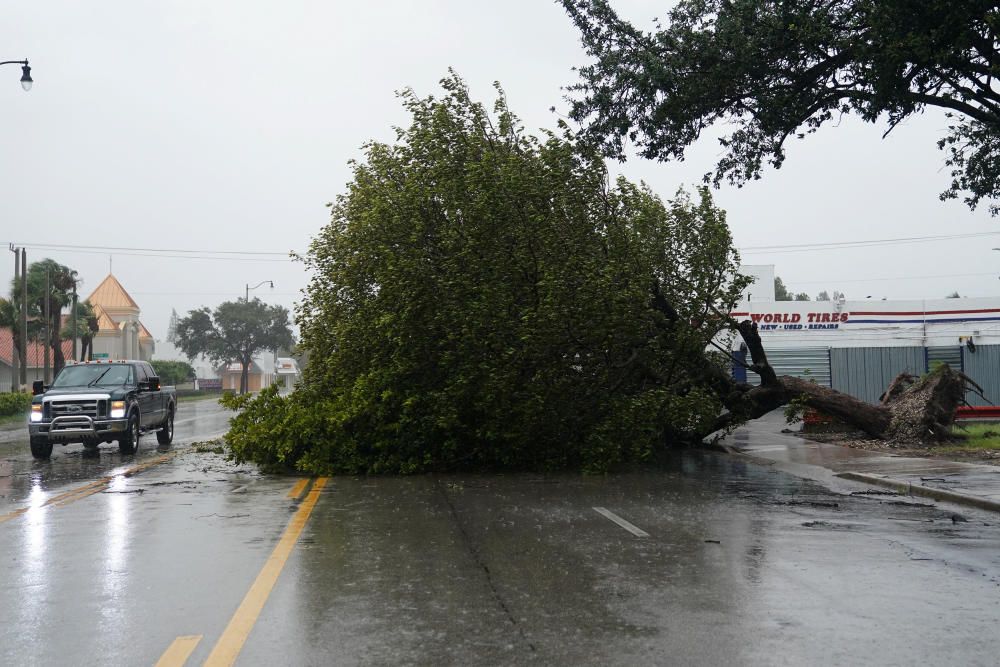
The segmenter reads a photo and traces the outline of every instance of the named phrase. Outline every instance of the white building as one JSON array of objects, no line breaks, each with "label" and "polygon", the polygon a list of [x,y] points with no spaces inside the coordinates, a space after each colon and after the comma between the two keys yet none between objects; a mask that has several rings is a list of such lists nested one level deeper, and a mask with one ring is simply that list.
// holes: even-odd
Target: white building
[{"label": "white building", "polygon": [[[750,319],[756,323],[769,360],[778,373],[803,377],[868,400],[876,400],[896,374],[905,371],[917,376],[925,373],[937,363],[944,362],[966,373],[985,389],[989,401],[1000,405],[1000,297],[898,300],[774,301],[772,291],[769,299],[757,299],[752,286],[731,314],[737,320]],[[740,337],[733,335],[726,341],[739,361],[745,354]],[[745,370],[738,361],[734,365],[734,376],[755,381],[756,375]],[[770,280],[773,288],[773,266],[770,272],[759,270],[760,281]],[[983,399],[970,395],[970,403],[984,405]]]},{"label": "white building", "polygon": [[155,350],[155,343],[153,337],[139,319],[141,311],[138,305],[114,276],[110,273],[90,295],[87,299],[92,306],[98,321],[99,330],[93,338],[93,358],[151,360]]}]

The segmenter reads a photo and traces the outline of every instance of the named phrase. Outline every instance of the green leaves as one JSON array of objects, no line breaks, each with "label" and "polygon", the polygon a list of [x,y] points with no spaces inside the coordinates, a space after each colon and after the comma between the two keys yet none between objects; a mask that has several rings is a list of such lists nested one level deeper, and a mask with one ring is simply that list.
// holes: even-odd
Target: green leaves
[{"label": "green leaves", "polygon": [[163,385],[178,385],[195,379],[195,370],[191,365],[185,362],[177,361],[154,360],[150,362]]},{"label": "green leaves", "polygon": [[174,329],[174,339],[177,346],[191,359],[199,355],[204,355],[215,363],[240,363],[242,368],[241,393],[247,391],[247,370],[257,352],[267,350],[290,349],[294,343],[288,320],[288,310],[281,306],[270,306],[255,298],[251,301],[223,302],[214,311],[204,308],[190,311],[186,317],[178,319]]},{"label": "green leaves", "polygon": [[[705,345],[723,323],[718,318],[738,296],[741,284],[733,281],[738,262],[724,218],[704,189],[693,199],[682,191],[666,204],[647,189],[622,179],[610,185],[605,164],[590,146],[567,133],[527,136],[500,93],[491,113],[470,98],[463,82],[453,74],[442,82],[442,98],[419,98],[410,90],[400,96],[413,119],[394,144],[369,143],[345,194],[331,206],[331,222],[312,242],[306,261],[314,276],[297,311],[302,351],[310,357],[302,384],[289,399],[270,393],[238,404],[229,441],[237,458],[316,472],[401,473],[449,469],[604,469],[623,462],[644,460],[674,439],[689,437],[720,411],[717,401],[698,388]],[[196,335],[207,311],[178,322],[178,336]]]},{"label": "green leaves", "polygon": [[887,117],[890,129],[929,104],[951,111],[959,119],[940,142],[954,181],[941,198],[953,198],[964,192],[969,207],[998,198],[1000,96],[995,85],[1000,57],[997,27],[1000,17],[996,3],[988,0],[943,0],[922,3],[911,0],[682,0],[670,11],[668,20],[649,34],[620,19],[606,0],[560,0],[577,27],[593,63],[580,69],[571,116],[588,125],[587,136],[611,156],[624,157],[626,142],[637,144],[645,158],[678,161],[706,128],[720,121],[733,130],[719,141],[725,150],[708,181],[741,184],[760,177],[767,164],[780,168],[785,158],[785,142],[792,136],[802,138],[840,114],[854,113],[870,123]]}]

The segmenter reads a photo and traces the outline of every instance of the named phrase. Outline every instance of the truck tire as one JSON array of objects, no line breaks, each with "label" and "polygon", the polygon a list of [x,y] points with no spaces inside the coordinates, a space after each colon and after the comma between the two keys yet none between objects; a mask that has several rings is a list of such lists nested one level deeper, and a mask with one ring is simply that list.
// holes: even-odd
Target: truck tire
[{"label": "truck tire", "polygon": [[31,453],[35,459],[44,460],[49,459],[51,455],[53,444],[46,438],[31,438],[30,443]]},{"label": "truck tire", "polygon": [[139,438],[139,421],[137,412],[133,412],[129,417],[125,433],[118,439],[120,453],[124,455],[134,454],[138,446]]},{"label": "truck tire", "polygon": [[156,434],[158,443],[161,445],[169,445],[172,441],[174,433],[174,409],[170,409],[162,428],[159,429]]}]

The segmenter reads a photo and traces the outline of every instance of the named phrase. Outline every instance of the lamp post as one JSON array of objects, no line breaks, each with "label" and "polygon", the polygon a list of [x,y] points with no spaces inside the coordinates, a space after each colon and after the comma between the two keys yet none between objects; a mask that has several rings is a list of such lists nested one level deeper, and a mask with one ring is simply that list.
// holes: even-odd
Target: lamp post
[{"label": "lamp post", "polygon": [[22,65],[22,76],[20,80],[21,86],[25,91],[29,91],[32,88],[33,80],[30,73],[31,69],[29,65],[29,61],[27,59],[23,60],[0,61],[0,65],[11,64]]},{"label": "lamp post", "polygon": [[271,289],[275,288],[272,280],[265,280],[252,287],[247,283],[245,291],[245,302],[249,302],[249,291],[254,290],[260,287],[265,284],[269,284]]}]

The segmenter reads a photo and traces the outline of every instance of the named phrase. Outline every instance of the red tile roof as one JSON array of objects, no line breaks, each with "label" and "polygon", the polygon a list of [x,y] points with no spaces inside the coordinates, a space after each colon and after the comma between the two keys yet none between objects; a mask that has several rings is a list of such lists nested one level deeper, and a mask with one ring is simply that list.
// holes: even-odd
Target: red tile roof
[{"label": "red tile roof", "polygon": [[[12,333],[9,328],[0,328],[0,363],[11,366],[13,357],[13,348]],[[27,351],[28,363],[28,367],[33,368],[42,367],[44,364],[44,347],[34,342],[29,342]],[[72,340],[64,340],[61,346],[65,358],[69,360],[72,356]],[[51,362],[51,350],[50,352],[50,364]],[[78,341],[78,350],[80,345]]]}]

